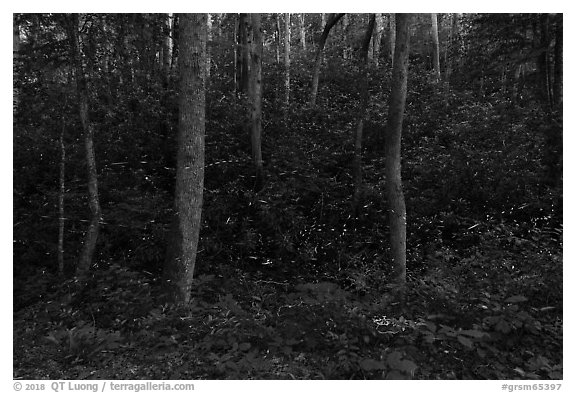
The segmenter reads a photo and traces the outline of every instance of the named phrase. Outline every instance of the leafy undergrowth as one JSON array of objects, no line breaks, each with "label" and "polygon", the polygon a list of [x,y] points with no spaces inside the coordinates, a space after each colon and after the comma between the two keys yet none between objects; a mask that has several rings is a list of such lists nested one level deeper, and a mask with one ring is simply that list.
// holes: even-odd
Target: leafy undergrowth
[{"label": "leafy undergrowth", "polygon": [[408,305],[403,311],[388,297],[387,226],[381,139],[385,96],[375,91],[366,130],[363,203],[359,216],[352,216],[351,142],[355,107],[348,88],[327,80],[320,110],[292,104],[289,130],[284,130],[272,102],[264,100],[268,107],[263,144],[266,174],[265,187],[255,194],[246,138],[234,118],[242,118],[242,108],[230,97],[212,104],[207,128],[205,201],[193,301],[183,308],[162,304],[157,280],[164,256],[171,196],[153,183],[157,177],[141,169],[149,184],[146,193],[136,185],[122,190],[123,182],[104,176],[103,185],[109,183],[105,216],[116,218],[104,225],[98,267],[86,282],[65,281],[44,270],[19,278],[15,287],[14,340],[14,377],[30,379],[199,379],[562,379],[562,260],[561,191],[543,182],[545,119],[521,110],[509,113],[487,103],[470,102],[458,96],[459,106],[448,111],[439,97],[410,93],[403,146],[403,173],[408,213]]},{"label": "leafy undergrowth", "polygon": [[[14,319],[14,377],[28,379],[81,379],[94,378],[129,379],[447,379],[562,379],[562,320],[561,275],[542,274],[559,268],[562,256],[550,253],[542,255],[535,262],[537,239],[515,245],[522,250],[501,251],[496,229],[482,249],[470,250],[467,257],[452,255],[446,250],[434,260],[427,273],[411,278],[407,310],[400,312],[382,291],[370,291],[365,284],[347,285],[327,281],[311,282],[276,281],[259,272],[227,271],[197,277],[191,304],[184,307],[169,306],[156,301],[160,288],[150,276],[113,265],[109,269],[98,271],[87,282],[61,281],[47,273],[30,278],[37,284],[50,289],[42,300],[17,312]],[[493,269],[495,258],[500,260],[499,269]]]}]

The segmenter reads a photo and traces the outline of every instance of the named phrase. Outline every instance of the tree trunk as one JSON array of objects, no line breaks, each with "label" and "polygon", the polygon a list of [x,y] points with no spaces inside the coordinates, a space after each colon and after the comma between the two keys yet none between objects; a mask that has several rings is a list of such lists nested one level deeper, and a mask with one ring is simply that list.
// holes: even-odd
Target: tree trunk
[{"label": "tree trunk", "polygon": [[276,49],[276,63],[280,65],[280,21],[279,14],[274,14],[275,18],[275,35]]},{"label": "tree trunk", "polygon": [[390,56],[391,68],[394,66],[395,52],[396,39],[395,14],[389,14],[389,51]]},{"label": "tree trunk", "polygon": [[180,14],[179,35],[180,39],[179,54],[180,89],[179,100],[178,144],[175,201],[175,212],[171,242],[167,254],[164,276],[168,294],[174,303],[189,303],[197,253],[203,200],[205,128],[205,106],[207,19],[207,14]]},{"label": "tree trunk", "polygon": [[[367,57],[369,64],[374,64],[374,39],[376,34],[375,32],[372,34],[372,38],[369,44],[368,49]],[[375,28],[377,29],[377,22],[376,20]],[[370,19],[370,17],[367,18]]]},{"label": "tree trunk", "polygon": [[99,201],[98,184],[98,180],[93,138],[94,138],[94,129],[89,117],[89,104],[87,82],[82,63],[80,46],[78,38],[78,14],[72,14],[70,19],[69,32],[70,46],[76,79],[76,87],[79,105],[79,114],[83,131],[88,177],[88,187],[89,207],[92,215],[90,223],[86,233],[83,247],[79,261],[76,269],[77,275],[82,276],[89,270],[92,263],[99,233],[99,227],[101,219],[101,210]]},{"label": "tree trunk", "polygon": [[206,82],[209,83],[211,71],[211,57],[212,35],[212,16],[208,12],[207,17],[207,32],[206,55]]},{"label": "tree trunk", "polygon": [[239,49],[238,45],[239,39],[239,30],[238,23],[234,23],[234,43],[233,48],[234,46],[233,59],[233,88],[236,95],[237,95],[239,90],[238,79],[238,69]]},{"label": "tree trunk", "polygon": [[[162,56],[162,73],[163,91],[160,103],[163,110],[163,118],[158,130],[162,140],[160,148],[162,153],[163,167],[168,168],[175,168],[175,162],[173,130],[170,109],[170,100],[172,93],[170,87],[170,82],[173,63],[173,45],[174,17],[173,13],[163,14],[163,25]],[[165,191],[173,192],[172,186]]]},{"label": "tree trunk", "polygon": [[384,19],[383,14],[379,13],[376,16],[376,22],[375,29],[373,37],[373,61],[375,66],[378,67],[379,63],[380,50],[382,37],[382,33],[384,28]]},{"label": "tree trunk", "polygon": [[520,79],[522,71],[523,65],[522,63],[518,63],[520,64],[516,64],[516,67],[514,73],[514,78],[511,96],[512,104],[516,106],[520,98]]},{"label": "tree trunk", "polygon": [[343,41],[342,50],[342,56],[343,60],[348,58],[349,48],[349,39],[348,35],[349,21],[349,14],[344,14],[341,25],[342,29],[342,43]]},{"label": "tree trunk", "polygon": [[563,100],[563,14],[560,13],[556,15],[555,43],[554,58],[554,81],[553,90],[554,104],[555,108],[560,109],[562,108]]},{"label": "tree trunk", "polygon": [[306,38],[305,19],[305,15],[306,14],[303,13],[299,14],[299,16],[298,20],[299,20],[300,40],[302,47],[303,50],[306,51]]},{"label": "tree trunk", "polygon": [[[329,15],[331,14],[321,13],[321,21],[320,28],[318,32],[321,36],[325,25],[326,27],[327,15]],[[323,51],[322,50],[321,59],[321,63],[325,63],[325,55]]]},{"label": "tree trunk", "polygon": [[440,51],[438,31],[437,13],[431,13],[431,31],[433,46],[433,58],[434,78],[434,82],[436,83],[440,82],[441,78],[440,67]]},{"label": "tree trunk", "polygon": [[249,69],[249,52],[250,50],[247,39],[249,20],[248,21],[249,15],[245,13],[239,14],[238,37],[239,53],[240,57],[237,68],[239,72],[238,80],[239,84],[239,92],[244,94],[248,92],[249,76],[248,77]]},{"label": "tree trunk", "polygon": [[249,82],[250,121],[252,156],[256,172],[254,190],[259,191],[263,186],[264,175],[261,146],[262,122],[262,63],[263,45],[261,23],[261,13],[251,14],[251,26],[250,65]]},{"label": "tree trunk", "polygon": [[360,68],[361,98],[359,109],[359,116],[354,141],[354,157],[353,168],[354,190],[352,205],[354,215],[358,216],[361,202],[362,192],[362,147],[363,129],[369,98],[368,73],[368,53],[376,18],[376,14],[372,14],[369,21],[368,26],[361,49]]},{"label": "tree trunk", "polygon": [[16,14],[13,14],[13,53],[16,54],[19,50],[21,40],[20,39],[20,30],[19,25]]},{"label": "tree trunk", "polygon": [[[13,14],[13,65],[14,81],[16,81],[16,67],[18,60],[21,41],[20,38],[20,29],[16,14]],[[17,113],[16,112],[18,108],[19,96],[19,90],[15,85],[13,88],[13,113]]]},{"label": "tree trunk", "polygon": [[323,50],[329,33],[331,29],[344,15],[343,13],[339,14],[331,14],[326,24],[320,37],[319,43],[316,54],[315,59],[315,64],[313,74],[312,84],[312,88],[310,100],[310,106],[313,107],[316,105],[316,101],[318,89],[320,69],[321,67]]},{"label": "tree trunk", "polygon": [[285,23],[284,46],[284,58],[285,80],[284,112],[284,125],[287,129],[288,125],[288,119],[290,96],[290,41],[291,37],[290,18],[290,14],[286,12],[285,17]]},{"label": "tree trunk", "polygon": [[399,301],[402,306],[405,300],[406,276],[406,207],[402,189],[401,170],[401,140],[402,126],[407,90],[409,47],[409,40],[410,14],[396,14],[396,38],[394,64],[392,75],[392,86],[389,101],[389,110],[386,128],[386,150],[385,165],[386,185],[389,213],[391,255],[393,264],[393,281],[396,286]]},{"label": "tree trunk", "polygon": [[64,212],[65,184],[65,166],[66,154],[64,138],[65,134],[65,121],[66,101],[63,107],[61,131],[59,141],[60,152],[59,179],[59,196],[58,200],[59,214],[58,248],[57,256],[58,262],[58,271],[60,275],[64,275],[64,233],[65,219]]},{"label": "tree trunk", "polygon": [[502,96],[506,96],[507,88],[507,64],[505,64],[502,69],[501,71],[500,80],[500,89]]}]

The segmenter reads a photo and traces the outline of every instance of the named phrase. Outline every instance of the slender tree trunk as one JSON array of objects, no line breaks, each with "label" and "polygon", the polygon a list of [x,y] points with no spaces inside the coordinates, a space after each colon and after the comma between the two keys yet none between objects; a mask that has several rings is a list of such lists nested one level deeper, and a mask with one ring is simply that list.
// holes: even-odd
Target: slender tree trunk
[{"label": "slender tree trunk", "polygon": [[285,17],[285,23],[284,46],[284,57],[285,79],[284,113],[284,124],[287,129],[288,125],[288,119],[290,99],[290,49],[291,29],[290,14],[286,12]]},{"label": "slender tree trunk", "polygon": [[[367,57],[369,64],[374,64],[374,41],[376,33],[375,31],[372,35],[372,38],[369,44],[368,49]],[[375,29],[377,29],[377,22],[376,20]]]},{"label": "slender tree trunk", "polygon": [[406,275],[406,207],[402,189],[401,170],[401,140],[402,126],[407,90],[408,71],[410,14],[396,14],[396,39],[394,65],[392,73],[392,86],[389,103],[388,121],[386,127],[386,152],[385,165],[386,185],[389,213],[391,254],[393,263],[393,280],[397,287],[397,293],[399,301],[403,306],[405,299]]},{"label": "slender tree trunk", "polygon": [[99,227],[101,219],[101,210],[99,201],[98,184],[98,180],[93,138],[94,138],[94,129],[89,117],[89,104],[87,82],[84,72],[84,68],[82,64],[80,46],[78,38],[78,15],[73,13],[70,19],[69,32],[70,46],[74,67],[79,107],[79,114],[83,131],[88,177],[88,187],[89,207],[92,215],[90,223],[86,233],[83,247],[76,271],[78,275],[82,276],[89,270],[92,263],[99,233]]},{"label": "slender tree trunk", "polygon": [[239,40],[239,51],[240,57],[238,69],[239,73],[239,91],[244,94],[248,92],[249,76],[249,52],[250,50],[248,42],[248,36],[249,14],[241,13],[239,16],[239,27],[238,25],[239,32],[238,36]]},{"label": "slender tree trunk", "polygon": [[239,49],[238,45],[239,41],[239,24],[237,21],[234,25],[234,43],[233,47],[234,47],[233,70],[233,86],[236,97],[239,91],[238,77],[239,55]]},{"label": "slender tree trunk", "polygon": [[516,64],[516,67],[514,73],[514,81],[513,83],[511,96],[512,102],[513,105],[517,105],[517,104],[519,100],[520,90],[519,91],[521,72],[522,74],[523,63],[518,63],[520,64]]},{"label": "slender tree trunk", "polygon": [[396,34],[396,27],[395,14],[389,14],[389,42],[390,58],[391,66],[393,69],[395,56]]},{"label": "slender tree trunk", "polygon": [[306,14],[303,13],[299,14],[299,24],[300,36],[300,40],[302,47],[303,50],[306,51],[306,38],[305,19],[305,15]]},{"label": "slender tree trunk", "polygon": [[[443,60],[445,69],[444,74],[444,81],[446,80],[446,76],[448,64],[449,50],[450,46],[451,34],[451,24],[448,24],[448,34],[446,39],[444,43]],[[442,25],[440,21],[440,29]]]},{"label": "slender tree trunk", "polygon": [[17,18],[17,14],[13,14],[13,53],[15,54],[19,51],[20,43],[21,43],[20,36],[20,31],[19,24]]},{"label": "slender tree trunk", "polygon": [[555,108],[560,109],[562,108],[563,100],[563,14],[560,13],[556,15],[555,43],[554,58],[554,81],[553,90],[554,104]]},{"label": "slender tree trunk", "polygon": [[280,30],[281,32],[280,25],[280,21],[279,14],[274,14],[275,20],[275,28],[276,56],[276,63],[280,65]]},{"label": "slender tree trunk", "polygon": [[[325,26],[326,26],[327,19],[326,19],[328,14],[329,16],[330,14],[321,13],[321,21],[319,33],[321,35]],[[325,57],[324,51],[322,51],[321,58],[321,63],[325,63],[326,60]]]},{"label": "slender tree trunk", "polygon": [[[20,29],[16,14],[13,14],[13,64],[14,82],[17,80],[16,75],[16,67],[18,60],[21,41],[20,38]],[[16,112],[18,108],[19,96],[19,90],[15,85],[13,88],[13,113],[17,113]]]},{"label": "slender tree trunk", "polygon": [[440,66],[440,51],[438,31],[438,27],[437,14],[432,12],[431,17],[431,32],[433,44],[433,58],[434,78],[434,82],[438,83],[441,79]]},{"label": "slender tree trunk", "polygon": [[207,33],[206,56],[206,82],[209,83],[211,71],[211,57],[212,35],[212,15],[208,13],[207,16]]},{"label": "slender tree trunk", "polygon": [[349,39],[348,35],[349,19],[349,14],[344,14],[342,20],[342,25],[341,23],[342,31],[342,43],[343,41],[342,50],[342,56],[343,60],[348,58],[349,48]]},{"label": "slender tree trunk", "polygon": [[361,98],[359,110],[359,114],[354,141],[354,157],[353,168],[354,190],[352,205],[354,215],[358,217],[362,196],[362,146],[363,130],[369,98],[368,73],[368,53],[376,18],[376,14],[372,14],[369,21],[361,50],[360,67]]},{"label": "slender tree trunk", "polygon": [[203,199],[204,169],[205,119],[207,14],[181,14],[179,20],[179,32],[180,36],[179,57],[180,88],[179,101],[178,144],[174,219],[172,239],[167,254],[164,276],[167,291],[172,301],[179,303],[189,303],[198,247]]},{"label": "slender tree trunk", "polygon": [[316,105],[317,92],[318,92],[319,77],[322,60],[322,54],[331,28],[345,15],[341,13],[342,14],[331,14],[326,24],[320,37],[319,43],[316,54],[315,59],[315,64],[313,74],[312,84],[312,88],[310,100],[310,106],[313,107]]},{"label": "slender tree trunk", "polygon": [[[174,32],[174,15],[171,13],[163,14],[162,66],[163,92],[161,99],[161,105],[164,111],[163,116],[163,120],[160,127],[160,131],[162,138],[162,144],[161,148],[162,152],[163,164],[164,168],[174,168],[175,164],[175,157],[173,143],[173,129],[170,110],[169,108],[171,95],[170,82],[173,63],[173,48],[174,44],[173,40]],[[166,191],[172,192],[173,188]]]},{"label": "slender tree trunk", "polygon": [[507,64],[502,68],[501,72],[500,81],[501,86],[500,90],[503,96],[505,96],[507,91],[507,85],[506,87],[507,81],[507,76],[506,78],[507,72]]},{"label": "slender tree trunk", "polygon": [[374,34],[372,42],[373,42],[373,61],[375,66],[378,67],[379,63],[380,51],[382,38],[382,34],[384,27],[384,18],[382,13],[378,13],[376,16],[376,22]]},{"label": "slender tree trunk", "polygon": [[263,186],[264,176],[261,145],[262,123],[262,62],[263,46],[261,22],[261,14],[255,13],[251,15],[251,33],[250,58],[249,89],[250,111],[250,123],[251,135],[252,157],[256,172],[256,176],[254,190],[259,191]]},{"label": "slender tree trunk", "polygon": [[58,250],[57,256],[58,260],[58,271],[60,275],[64,275],[64,241],[65,213],[64,209],[65,191],[65,166],[66,154],[64,138],[65,134],[65,112],[67,102],[65,101],[63,109],[61,129],[59,141],[60,153],[59,184],[59,197],[58,199],[59,215]]}]

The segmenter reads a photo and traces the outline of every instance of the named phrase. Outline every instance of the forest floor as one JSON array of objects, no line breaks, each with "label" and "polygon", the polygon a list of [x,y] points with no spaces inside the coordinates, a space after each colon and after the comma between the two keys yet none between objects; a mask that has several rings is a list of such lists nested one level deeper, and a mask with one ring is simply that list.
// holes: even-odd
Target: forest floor
[{"label": "forest floor", "polygon": [[[364,167],[365,190],[361,215],[355,218],[351,212],[351,126],[345,126],[350,117],[335,103],[332,111],[306,113],[303,120],[294,119],[289,130],[266,131],[263,150],[267,158],[265,189],[253,193],[250,161],[243,134],[221,124],[208,125],[204,223],[192,303],[177,308],[161,302],[157,274],[110,262],[93,271],[88,281],[64,280],[46,270],[27,277],[15,286],[14,339],[14,379],[36,379],[562,379],[562,229],[529,219],[513,220],[463,209],[437,209],[445,201],[432,202],[431,191],[423,188],[428,164],[425,147],[407,144],[404,169],[409,228],[408,285],[407,307],[401,310],[388,295],[387,233],[385,199],[383,195],[383,158],[369,126]],[[124,205],[140,203],[145,194],[124,195]],[[108,218],[119,205],[109,205]],[[163,206],[171,206],[167,197]]]}]

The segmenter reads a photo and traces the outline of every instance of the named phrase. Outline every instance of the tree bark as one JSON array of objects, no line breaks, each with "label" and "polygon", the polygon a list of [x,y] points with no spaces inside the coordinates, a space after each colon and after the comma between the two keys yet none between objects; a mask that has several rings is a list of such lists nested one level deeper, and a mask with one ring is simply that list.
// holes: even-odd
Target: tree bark
[{"label": "tree bark", "polygon": [[310,99],[310,106],[313,107],[316,105],[316,101],[318,89],[320,69],[321,67],[323,50],[331,28],[346,14],[340,13],[342,14],[331,14],[326,24],[320,37],[319,44],[316,52],[312,83],[312,89]]},{"label": "tree bark", "polygon": [[359,114],[354,141],[354,157],[353,168],[354,190],[352,205],[354,215],[358,216],[361,202],[362,192],[362,147],[363,129],[369,98],[368,73],[368,55],[369,47],[375,25],[376,15],[372,14],[369,21],[367,30],[363,42],[361,50],[360,67],[361,98],[359,109]]},{"label": "tree bark", "polygon": [[302,48],[305,52],[306,48],[306,38],[305,19],[305,15],[306,14],[303,13],[299,14],[299,24],[300,36],[300,40],[302,47]]},{"label": "tree bark", "polygon": [[248,40],[249,14],[241,13],[239,16],[238,35],[239,57],[238,65],[237,69],[239,73],[238,79],[239,85],[239,92],[244,94],[248,92],[249,78],[249,62],[250,50]]},{"label": "tree bark", "polygon": [[393,266],[393,282],[396,286],[396,293],[400,304],[404,305],[406,282],[406,207],[402,189],[401,170],[401,136],[407,89],[409,50],[409,40],[410,14],[396,14],[396,37],[394,67],[392,73],[392,85],[389,103],[388,121],[386,127],[386,149],[385,166],[386,185],[389,213],[391,255]]},{"label": "tree bark", "polygon": [[395,14],[389,14],[389,51],[390,57],[391,67],[392,69],[394,65],[395,51],[396,39]]},{"label": "tree bark", "polygon": [[379,63],[380,50],[381,46],[382,34],[384,26],[384,19],[383,14],[379,13],[376,16],[376,22],[375,29],[373,37],[373,61],[375,66],[378,67]]},{"label": "tree bark", "polygon": [[563,100],[563,14],[560,13],[556,15],[555,43],[554,58],[554,83],[553,88],[554,104],[555,108],[560,109],[562,108]]},{"label": "tree bark", "polygon": [[239,48],[238,44],[239,40],[239,23],[235,22],[234,25],[234,43],[233,48],[234,46],[233,59],[233,88],[236,95],[238,94],[239,88],[238,80],[239,52]]},{"label": "tree bark", "polygon": [[287,129],[288,123],[288,119],[290,99],[290,41],[291,37],[290,18],[290,14],[286,12],[285,17],[285,23],[284,46],[284,62],[285,78],[284,82],[285,86],[284,107],[284,125]]},{"label": "tree bark", "polygon": [[180,18],[179,33],[180,38],[179,55],[180,88],[179,101],[178,144],[175,201],[175,214],[173,224],[173,234],[167,254],[164,276],[167,292],[174,303],[187,303],[190,299],[198,246],[203,200],[205,128],[205,109],[207,14],[181,14]]},{"label": "tree bark", "polygon": [[259,191],[263,186],[264,176],[261,145],[262,123],[262,62],[263,46],[261,22],[261,14],[255,13],[251,15],[251,27],[250,31],[251,35],[250,54],[249,92],[250,112],[250,123],[251,137],[252,157],[256,172],[254,190]]},{"label": "tree bark", "polygon": [[434,78],[434,82],[436,83],[440,82],[441,78],[440,67],[440,51],[438,31],[438,27],[437,14],[435,13],[431,13],[431,31],[433,46],[433,60]]},{"label": "tree bark", "polygon": [[[163,110],[163,118],[158,130],[162,140],[160,148],[162,153],[163,167],[168,168],[175,168],[175,157],[173,145],[173,132],[174,128],[172,124],[172,117],[170,109],[170,100],[172,93],[170,88],[170,84],[173,62],[173,36],[174,16],[171,12],[166,14],[162,14],[163,20],[162,59],[162,71],[161,71],[163,87],[163,92],[161,96],[160,103]],[[166,184],[169,188],[165,191],[173,192],[172,185]]]},{"label": "tree bark", "polygon": [[16,14],[13,14],[13,53],[16,54],[19,50],[21,40],[20,39],[20,30],[19,25]]},{"label": "tree bark", "polygon": [[517,104],[520,98],[520,79],[522,71],[523,65],[523,63],[518,63],[520,64],[516,64],[516,67],[514,73],[514,80],[512,88],[511,98],[512,100],[512,104],[515,105]]},{"label": "tree bark", "polygon": [[281,14],[274,14],[275,20],[275,28],[276,56],[276,63],[280,65],[280,30],[280,20],[279,15]]},{"label": "tree bark", "polygon": [[208,12],[207,17],[207,32],[206,55],[206,80],[208,84],[209,82],[211,71],[211,56],[212,34],[212,16]]},{"label": "tree bark", "polygon": [[102,217],[99,199],[98,184],[98,180],[93,138],[94,138],[94,129],[89,117],[89,100],[88,95],[87,82],[82,63],[80,46],[78,38],[78,14],[72,14],[70,19],[69,30],[70,48],[74,66],[76,85],[79,107],[79,114],[83,131],[88,177],[88,188],[89,206],[91,213],[91,220],[85,236],[83,247],[76,270],[78,276],[83,276],[91,267],[99,233],[99,228]]},{"label": "tree bark", "polygon": [[[17,19],[17,15],[13,13],[13,73],[16,74],[16,67],[18,60],[21,41],[20,38],[20,27]],[[13,113],[17,113],[16,112],[18,108],[19,96],[19,90],[15,85],[13,88]],[[13,80],[16,81],[16,75]]]},{"label": "tree bark", "polygon": [[65,166],[66,154],[64,138],[65,134],[65,119],[66,101],[63,108],[61,129],[59,141],[60,152],[59,179],[59,196],[58,200],[59,214],[58,248],[57,256],[58,260],[58,271],[60,275],[64,275],[64,236],[65,218],[64,214],[65,184]]},{"label": "tree bark", "polygon": [[343,16],[341,25],[342,29],[342,43],[343,41],[342,50],[342,56],[343,60],[348,58],[349,50],[350,50],[349,43],[348,31],[349,25],[349,14],[344,14]]}]

